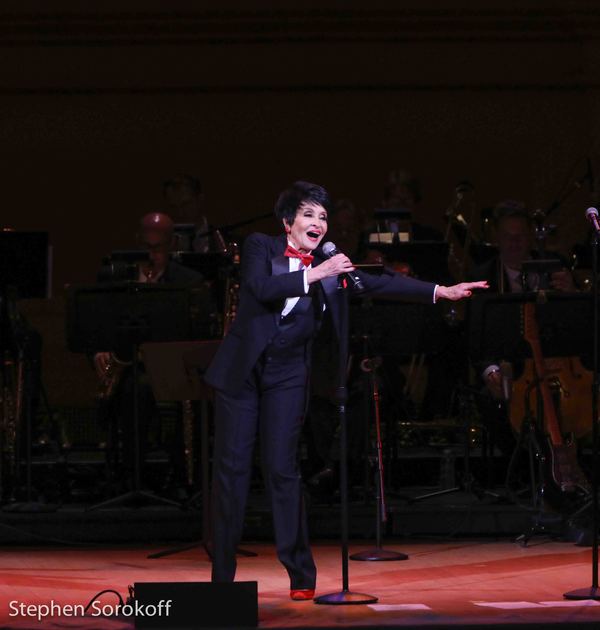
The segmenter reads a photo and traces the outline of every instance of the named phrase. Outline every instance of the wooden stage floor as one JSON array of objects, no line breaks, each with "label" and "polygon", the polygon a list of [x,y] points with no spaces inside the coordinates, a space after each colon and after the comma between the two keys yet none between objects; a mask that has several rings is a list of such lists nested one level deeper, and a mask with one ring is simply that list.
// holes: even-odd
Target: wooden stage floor
[{"label": "wooden stage floor", "polygon": [[[470,627],[481,625],[559,624],[563,627],[581,627],[584,623],[600,629],[600,601],[567,602],[562,596],[565,591],[591,585],[591,550],[560,542],[533,541],[530,547],[523,548],[507,540],[479,540],[413,541],[385,545],[409,554],[409,560],[400,562],[350,562],[350,589],[379,596],[379,604],[368,606],[320,606],[310,602],[293,602],[288,599],[288,580],[270,544],[244,545],[258,554],[257,558],[240,558],[238,579],[259,581],[259,627],[273,628],[386,626],[403,628],[435,626]],[[147,581],[205,581],[209,579],[210,566],[202,550],[196,549],[158,560],[147,560],[147,554],[158,549],[151,547],[113,547],[94,549],[12,547],[0,549],[0,628],[95,628],[110,630],[133,628],[131,618],[90,618],[55,616],[40,622],[34,617],[15,616],[9,602],[32,604],[85,604],[99,591],[112,587],[126,597],[128,584]],[[317,595],[340,589],[340,556],[338,548],[332,543],[315,543],[314,548],[319,573]],[[115,604],[115,595],[104,595],[101,602]],[[351,545],[351,551],[365,549],[366,545]]]}]

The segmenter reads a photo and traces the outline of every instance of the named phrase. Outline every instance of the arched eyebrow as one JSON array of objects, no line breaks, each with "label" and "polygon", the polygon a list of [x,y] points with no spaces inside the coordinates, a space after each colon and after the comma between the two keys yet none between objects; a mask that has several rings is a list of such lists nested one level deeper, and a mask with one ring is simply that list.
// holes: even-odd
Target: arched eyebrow
[{"label": "arched eyebrow", "polygon": [[328,218],[328,214],[326,209],[321,209],[317,211],[314,207],[306,206],[305,206],[303,210],[304,213],[308,213],[312,214],[317,213],[320,217],[324,217],[326,219]]}]

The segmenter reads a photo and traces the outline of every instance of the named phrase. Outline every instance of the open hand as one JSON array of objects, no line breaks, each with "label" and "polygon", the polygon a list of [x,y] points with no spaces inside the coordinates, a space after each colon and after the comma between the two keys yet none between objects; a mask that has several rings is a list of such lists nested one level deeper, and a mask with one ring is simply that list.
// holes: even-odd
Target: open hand
[{"label": "open hand", "polygon": [[436,299],[445,299],[453,301],[457,301],[471,296],[473,289],[487,289],[489,286],[487,281],[479,281],[475,282],[460,283],[449,287],[439,285],[436,293]]}]

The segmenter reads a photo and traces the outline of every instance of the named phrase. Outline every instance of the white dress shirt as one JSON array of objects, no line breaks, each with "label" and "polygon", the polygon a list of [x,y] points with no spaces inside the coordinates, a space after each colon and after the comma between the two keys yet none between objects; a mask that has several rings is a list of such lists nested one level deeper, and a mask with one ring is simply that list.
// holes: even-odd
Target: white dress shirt
[{"label": "white dress shirt", "polygon": [[[289,271],[294,272],[304,268],[304,275],[303,273],[305,294],[308,294],[309,288],[307,277],[307,271],[313,266],[311,265],[305,268],[300,258],[289,257]],[[292,297],[286,299],[281,315],[283,317],[287,316],[295,306],[300,298],[298,297]]]}]

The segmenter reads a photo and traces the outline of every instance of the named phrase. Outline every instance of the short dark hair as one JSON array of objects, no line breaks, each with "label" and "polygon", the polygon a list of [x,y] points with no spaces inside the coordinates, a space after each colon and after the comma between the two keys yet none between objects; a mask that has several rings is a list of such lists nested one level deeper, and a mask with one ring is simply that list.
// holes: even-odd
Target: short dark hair
[{"label": "short dark hair", "polygon": [[289,225],[293,224],[298,208],[304,203],[312,203],[322,205],[329,213],[332,204],[328,193],[322,186],[304,181],[297,181],[280,194],[275,205],[274,211],[275,217],[279,220],[285,220]]},{"label": "short dark hair", "polygon": [[523,202],[509,199],[498,203],[494,209],[494,222],[497,227],[503,220],[511,218],[524,220],[530,227],[532,224],[532,219]]}]

